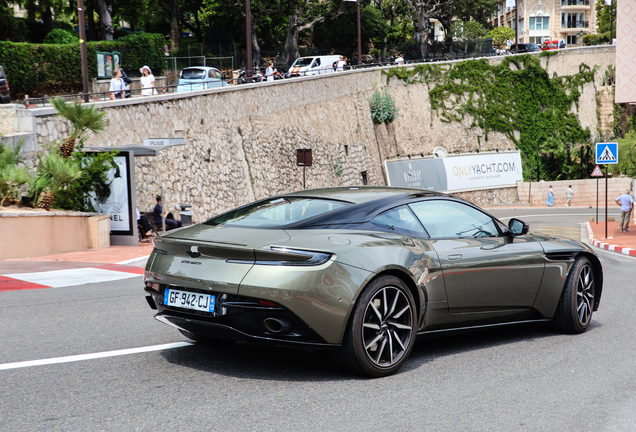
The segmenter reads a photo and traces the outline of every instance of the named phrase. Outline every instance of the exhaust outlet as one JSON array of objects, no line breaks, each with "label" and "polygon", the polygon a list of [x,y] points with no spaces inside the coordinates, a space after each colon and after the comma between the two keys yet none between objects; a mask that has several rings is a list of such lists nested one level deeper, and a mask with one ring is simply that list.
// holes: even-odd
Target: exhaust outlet
[{"label": "exhaust outlet", "polygon": [[291,324],[288,320],[280,318],[275,318],[269,317],[271,318],[266,318],[263,322],[264,327],[271,333],[280,334],[284,334],[289,333],[292,328]]}]

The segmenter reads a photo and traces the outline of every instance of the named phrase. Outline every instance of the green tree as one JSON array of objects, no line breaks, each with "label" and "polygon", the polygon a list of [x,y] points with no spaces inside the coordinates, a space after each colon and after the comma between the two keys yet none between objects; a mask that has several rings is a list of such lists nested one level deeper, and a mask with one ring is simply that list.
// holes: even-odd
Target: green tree
[{"label": "green tree", "polygon": [[70,135],[59,148],[60,152],[63,157],[69,157],[74,150],[76,145],[76,140],[80,139],[80,146],[82,145],[86,135],[89,131],[98,134],[106,130],[107,124],[106,111],[97,109],[94,105],[85,105],[78,102],[72,103],[67,103],[62,97],[57,97],[51,102],[59,115],[69,120],[70,126]]},{"label": "green tree", "polygon": [[494,28],[488,32],[488,36],[492,37],[493,41],[493,45],[500,47],[504,46],[508,40],[514,39],[515,35],[515,31],[509,27],[501,26]]},{"label": "green tree", "polygon": [[469,41],[473,41],[482,37],[486,34],[486,30],[483,25],[475,21],[469,21],[455,20],[451,26],[451,28],[453,39],[463,42],[464,46],[464,52],[467,53]]},{"label": "green tree", "polygon": [[617,0],[612,0],[613,5],[607,5],[604,0],[596,0],[595,5],[596,13],[597,33],[601,34],[610,31],[611,21],[613,24],[613,33],[616,37],[616,22],[617,4]]}]

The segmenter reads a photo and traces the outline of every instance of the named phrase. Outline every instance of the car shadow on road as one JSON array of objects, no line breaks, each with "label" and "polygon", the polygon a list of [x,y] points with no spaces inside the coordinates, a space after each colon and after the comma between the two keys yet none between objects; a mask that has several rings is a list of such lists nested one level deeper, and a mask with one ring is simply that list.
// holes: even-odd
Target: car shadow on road
[{"label": "car shadow on road", "polygon": [[[161,355],[169,362],[177,366],[243,379],[301,382],[359,380],[369,379],[351,373],[338,367],[332,363],[326,351],[319,350],[310,352],[287,348],[238,342],[227,346],[214,347],[198,343],[183,348],[163,351]],[[412,371],[445,356],[545,338],[562,336],[551,328],[548,323],[529,323],[495,328],[421,340],[416,343],[410,357],[400,372]],[[589,332],[602,325],[598,322],[592,321]]]}]

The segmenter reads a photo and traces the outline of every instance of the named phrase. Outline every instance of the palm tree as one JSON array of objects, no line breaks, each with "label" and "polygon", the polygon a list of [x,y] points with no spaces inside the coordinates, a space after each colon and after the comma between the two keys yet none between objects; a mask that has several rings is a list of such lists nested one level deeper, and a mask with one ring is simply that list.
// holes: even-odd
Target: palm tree
[{"label": "palm tree", "polygon": [[63,157],[68,158],[73,151],[76,145],[76,140],[81,140],[88,131],[98,134],[106,130],[107,124],[106,112],[98,110],[94,105],[85,105],[78,102],[72,103],[67,103],[62,97],[57,97],[51,102],[60,115],[64,117],[70,121],[71,132],[69,137],[60,145],[59,152]]},{"label": "palm tree", "polygon": [[55,193],[62,188],[80,178],[83,174],[78,162],[72,159],[65,158],[58,152],[50,151],[43,156],[38,155],[39,159],[38,170],[39,175],[32,184],[32,188],[35,197],[39,191],[38,207],[49,210],[55,198]]}]

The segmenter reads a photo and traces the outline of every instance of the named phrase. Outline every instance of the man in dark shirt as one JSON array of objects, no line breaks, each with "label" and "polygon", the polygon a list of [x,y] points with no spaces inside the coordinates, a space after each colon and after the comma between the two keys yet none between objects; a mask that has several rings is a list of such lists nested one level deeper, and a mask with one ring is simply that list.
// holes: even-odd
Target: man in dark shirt
[{"label": "man in dark shirt", "polygon": [[162,226],[162,214],[165,218],[165,222],[166,230],[174,229],[182,226],[182,222],[174,219],[173,214],[168,212],[162,213],[162,205],[161,196],[157,195],[156,198],[157,203],[153,211],[153,216],[156,224],[160,227]]}]

